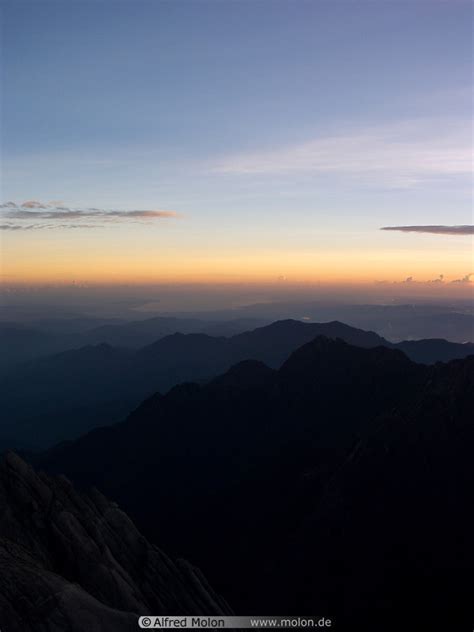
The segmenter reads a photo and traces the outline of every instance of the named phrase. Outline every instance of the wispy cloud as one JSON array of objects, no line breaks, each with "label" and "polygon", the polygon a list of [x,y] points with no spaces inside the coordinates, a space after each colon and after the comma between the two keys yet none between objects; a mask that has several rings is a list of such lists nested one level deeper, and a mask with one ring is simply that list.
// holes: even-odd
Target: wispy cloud
[{"label": "wispy cloud", "polygon": [[[29,230],[63,228],[93,228],[102,227],[104,221],[109,223],[126,222],[150,222],[158,219],[175,218],[179,217],[178,213],[168,210],[114,210],[95,208],[73,208],[55,203],[45,203],[35,200],[29,200],[19,204],[11,201],[0,204],[1,218],[11,222],[0,224],[0,230]],[[84,219],[95,222],[86,224],[80,221]],[[41,222],[27,225],[25,221]],[[103,223],[95,223],[96,219]],[[11,223],[20,221],[22,223]]]},{"label": "wispy cloud", "polygon": [[413,232],[418,233],[426,233],[448,235],[470,235],[474,234],[474,225],[456,225],[452,226],[444,225],[415,225],[413,226],[389,226],[383,227],[379,230],[388,231]]},{"label": "wispy cloud", "polygon": [[179,217],[178,213],[173,211],[157,210],[133,210],[131,211],[103,211],[99,212],[102,216],[117,217],[132,218],[143,219],[166,218],[174,218]]},{"label": "wispy cloud", "polygon": [[65,229],[69,229],[98,228],[103,226],[99,224],[59,224],[55,223],[53,224],[0,224],[0,231],[15,231],[48,230],[56,229],[60,228]]},{"label": "wispy cloud", "polygon": [[26,230],[30,230],[36,228],[34,225],[29,225],[23,226],[15,224],[0,224],[0,230],[11,231]]},{"label": "wispy cloud", "polygon": [[296,172],[307,173],[334,173],[358,176],[366,175],[369,179],[385,177],[397,184],[413,187],[421,180],[438,176],[450,176],[470,173],[472,166],[472,148],[464,125],[454,125],[448,122],[440,123],[415,121],[380,127],[361,129],[350,132],[318,137],[306,142],[279,148],[269,151],[232,155],[222,160],[213,170],[225,174],[291,174]]}]

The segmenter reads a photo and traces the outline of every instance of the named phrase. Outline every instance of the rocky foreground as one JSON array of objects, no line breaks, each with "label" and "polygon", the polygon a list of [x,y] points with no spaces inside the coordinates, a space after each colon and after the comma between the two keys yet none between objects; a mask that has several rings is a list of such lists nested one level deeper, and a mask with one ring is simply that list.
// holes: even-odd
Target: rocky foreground
[{"label": "rocky foreground", "polygon": [[87,495],[78,493],[65,477],[52,477],[36,472],[14,453],[7,453],[0,465],[0,629],[7,631],[18,630],[25,632],[123,632],[137,629],[137,616],[147,614],[231,614],[226,602],[212,590],[199,570],[183,560],[173,561],[143,537],[125,513],[96,490]]}]

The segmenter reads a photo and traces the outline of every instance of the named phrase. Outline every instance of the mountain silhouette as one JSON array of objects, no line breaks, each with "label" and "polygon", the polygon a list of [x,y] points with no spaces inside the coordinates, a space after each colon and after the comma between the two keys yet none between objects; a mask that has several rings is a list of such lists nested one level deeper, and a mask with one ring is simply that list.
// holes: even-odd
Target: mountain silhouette
[{"label": "mountain silhouette", "polygon": [[217,320],[198,318],[161,316],[126,322],[119,319],[69,315],[65,317],[43,317],[24,322],[8,321],[0,321],[0,346],[2,353],[0,360],[0,376],[8,374],[13,367],[18,367],[22,363],[46,356],[84,347],[105,343],[115,347],[137,349],[152,343],[166,336],[177,332],[186,334],[193,333],[203,333],[210,336],[230,336],[268,323],[271,319],[254,318],[248,317]]},{"label": "mountain silhouette", "polygon": [[[119,504],[136,523],[147,543],[158,543],[174,557],[185,558],[202,569],[212,586],[212,607],[225,608],[216,591],[240,614],[267,612],[282,614],[316,613],[333,617],[339,629],[389,630],[447,628],[455,611],[457,621],[469,623],[473,565],[471,489],[474,482],[473,452],[474,357],[431,366],[413,363],[402,351],[381,346],[361,348],[340,340],[319,336],[296,349],[277,369],[256,360],[244,360],[207,383],[180,383],[165,394],[156,393],[144,401],[121,423],[99,429],[33,457],[36,466],[52,474],[67,476],[81,492],[73,492],[67,480],[39,476],[49,487],[58,485],[60,504],[66,489],[77,519],[98,525],[96,516],[76,500],[76,494],[90,506],[98,505],[96,487]],[[86,593],[108,607],[114,608],[110,595],[98,591],[92,571],[84,579],[78,570],[46,565],[42,552],[39,577],[43,597],[55,589],[55,582],[76,581]],[[19,483],[17,495],[25,507],[18,513],[8,482],[1,507],[14,507],[14,523],[8,510],[0,524],[0,538],[23,537],[23,524],[39,502],[34,485]],[[45,539],[43,510],[39,511],[28,546],[38,554],[49,543],[56,551],[60,544]],[[21,556],[14,559],[19,571],[11,572],[26,587],[31,568]],[[184,611],[189,603],[186,590],[175,594]],[[133,562],[134,581],[142,585],[142,577]],[[8,542],[6,569],[11,569],[11,548]],[[89,569],[103,562],[91,557]],[[72,607],[82,607],[82,592]],[[216,349],[227,339],[217,339]],[[5,588],[8,600],[15,599]]]},{"label": "mountain silhouette", "polygon": [[103,342],[116,346],[138,348],[151,344],[160,338],[179,332],[184,334],[197,333],[203,333],[210,336],[231,336],[266,323],[269,319],[245,318],[230,319],[221,321],[205,320],[198,318],[184,318],[160,316],[126,323],[110,324],[90,329],[82,336],[88,344],[97,344]]},{"label": "mountain silhouette", "polygon": [[328,323],[304,323],[300,321],[286,320],[230,337],[174,333],[138,350],[112,347],[107,344],[91,345],[33,361],[0,380],[0,403],[6,419],[0,437],[0,448],[45,448],[59,441],[76,437],[94,427],[118,422],[143,399],[157,391],[165,392],[178,383],[185,381],[207,381],[242,360],[255,359],[276,369],[298,347],[320,335],[333,339],[339,338],[351,344],[365,348],[379,346],[400,349],[415,361],[430,362],[463,357],[472,352],[474,345],[465,345],[443,341],[421,341],[392,344],[372,332],[366,332],[335,321]]},{"label": "mountain silhouette", "polygon": [[[468,502],[474,470],[471,464],[474,357],[429,367],[411,362],[401,351],[383,347],[359,348],[340,340],[318,337],[294,351],[277,371],[257,361],[242,362],[206,384],[184,383],[144,401],[123,423],[99,429],[37,457],[39,465],[52,472],[65,473],[82,487],[94,485],[119,502],[149,538],[201,567],[213,585],[239,613],[266,611],[280,614],[312,612],[337,614],[341,622],[364,623],[366,630],[379,629],[381,617],[388,622],[383,629],[396,629],[405,611],[396,611],[394,604],[410,602],[419,621],[445,620],[453,606],[465,617],[468,589],[458,590],[473,557],[467,534],[473,520]],[[460,575],[442,600],[441,586],[446,587],[445,569]],[[409,593],[421,579],[415,597]],[[462,485],[454,482],[463,475]]]}]

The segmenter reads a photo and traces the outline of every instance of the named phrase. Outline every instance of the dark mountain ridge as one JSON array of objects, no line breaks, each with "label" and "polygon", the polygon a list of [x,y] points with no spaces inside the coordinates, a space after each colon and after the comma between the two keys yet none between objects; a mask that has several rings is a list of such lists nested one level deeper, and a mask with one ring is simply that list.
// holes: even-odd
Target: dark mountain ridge
[{"label": "dark mountain ridge", "polygon": [[339,629],[387,630],[412,629],[441,630],[455,622],[469,623],[474,557],[471,534],[474,526],[472,506],[474,431],[474,357],[428,367],[413,363],[402,352],[382,346],[366,349],[321,336],[297,349],[277,371],[257,361],[245,361],[205,384],[183,383],[163,395],[157,393],[142,403],[123,423],[100,429],[36,457],[39,465],[51,472],[66,473],[82,489],[94,485],[119,502],[149,539],[201,566],[215,588],[239,613],[270,612],[277,614],[319,613],[333,617]]},{"label": "dark mountain ridge", "polygon": [[434,361],[463,357],[473,351],[474,345],[464,345],[442,341],[419,341],[394,345],[372,332],[365,332],[336,321],[328,323],[304,323],[300,321],[286,320],[230,337],[214,337],[203,334],[174,334],[165,337],[137,351],[112,347],[107,344],[85,347],[32,361],[0,381],[0,404],[7,420],[0,433],[0,447],[43,448],[65,439],[72,438],[96,426],[114,423],[120,420],[142,400],[156,391],[165,392],[182,381],[207,381],[242,360],[256,359],[274,368],[279,367],[292,351],[319,335],[342,339],[351,344],[365,348],[380,346],[402,350],[415,361]]},{"label": "dark mountain ridge", "polygon": [[[170,550],[204,566],[218,590],[237,606],[255,611],[258,585],[275,554],[275,548],[285,543],[289,535],[301,522],[324,487],[353,448],[354,444],[370,433],[379,415],[413,396],[426,381],[429,369],[413,363],[400,351],[379,347],[367,349],[351,346],[342,341],[320,337],[296,350],[278,371],[254,361],[241,364],[205,385],[183,384],[174,387],[165,395],[156,394],[147,400],[122,423],[108,428],[97,429],[76,441],[53,450],[39,458],[40,465],[54,472],[64,472],[82,486],[96,485],[121,503],[153,541],[160,541]],[[262,570],[252,570],[256,560],[262,560]],[[153,497],[153,505],[142,501]],[[242,594],[241,582],[247,587]]]},{"label": "dark mountain ridge", "polygon": [[126,322],[119,319],[103,318],[82,316],[72,317],[44,318],[21,322],[4,320],[0,322],[0,346],[2,353],[0,360],[0,376],[8,374],[13,367],[17,367],[23,363],[45,356],[78,349],[82,347],[104,343],[121,348],[139,349],[164,337],[178,332],[186,334],[193,333],[203,333],[210,336],[230,336],[267,323],[269,319],[245,318],[234,318],[218,321],[199,318],[181,318],[161,316]]},{"label": "dark mountain ridge", "polygon": [[158,339],[175,333],[190,334],[202,333],[211,336],[232,336],[245,330],[265,324],[268,320],[253,318],[239,318],[220,321],[206,320],[195,318],[182,318],[162,316],[116,324],[110,324],[92,329],[84,334],[85,340],[90,344],[96,344],[102,342],[106,342],[114,346],[124,346],[132,348],[139,348],[151,344]]}]

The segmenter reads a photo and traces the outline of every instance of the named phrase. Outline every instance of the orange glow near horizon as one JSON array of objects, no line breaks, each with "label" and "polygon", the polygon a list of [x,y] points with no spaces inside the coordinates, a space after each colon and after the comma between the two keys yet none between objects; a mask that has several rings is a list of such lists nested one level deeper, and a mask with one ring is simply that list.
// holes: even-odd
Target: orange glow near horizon
[{"label": "orange glow near horizon", "polygon": [[79,281],[94,283],[154,283],[171,282],[188,283],[253,282],[258,283],[279,281],[291,283],[368,283],[380,281],[397,282],[412,276],[415,281],[435,281],[441,273],[447,282],[461,278],[470,273],[470,263],[463,252],[442,253],[439,257],[430,256],[425,252],[414,253],[373,251],[361,254],[344,251],[317,253],[272,253],[235,255],[227,254],[190,255],[185,259],[177,255],[121,257],[117,255],[99,256],[90,255],[79,260],[75,257],[59,257],[52,254],[38,258],[37,253],[25,253],[12,259],[2,256],[2,283],[27,283],[34,284]]},{"label": "orange glow near horizon", "polygon": [[[429,284],[432,290],[450,285],[451,281],[466,278],[474,269],[472,237],[409,236],[378,232],[350,235],[315,233],[314,246],[289,240],[261,240],[243,244],[229,231],[218,236],[193,232],[175,232],[174,228],[156,231],[137,227],[128,227],[120,230],[74,231],[38,231],[10,233],[1,237],[0,271],[2,284],[88,283],[93,284],[225,283],[296,284],[373,284],[377,282],[400,283],[411,277],[416,282]],[[460,293],[468,292],[472,283],[456,284]]]}]

